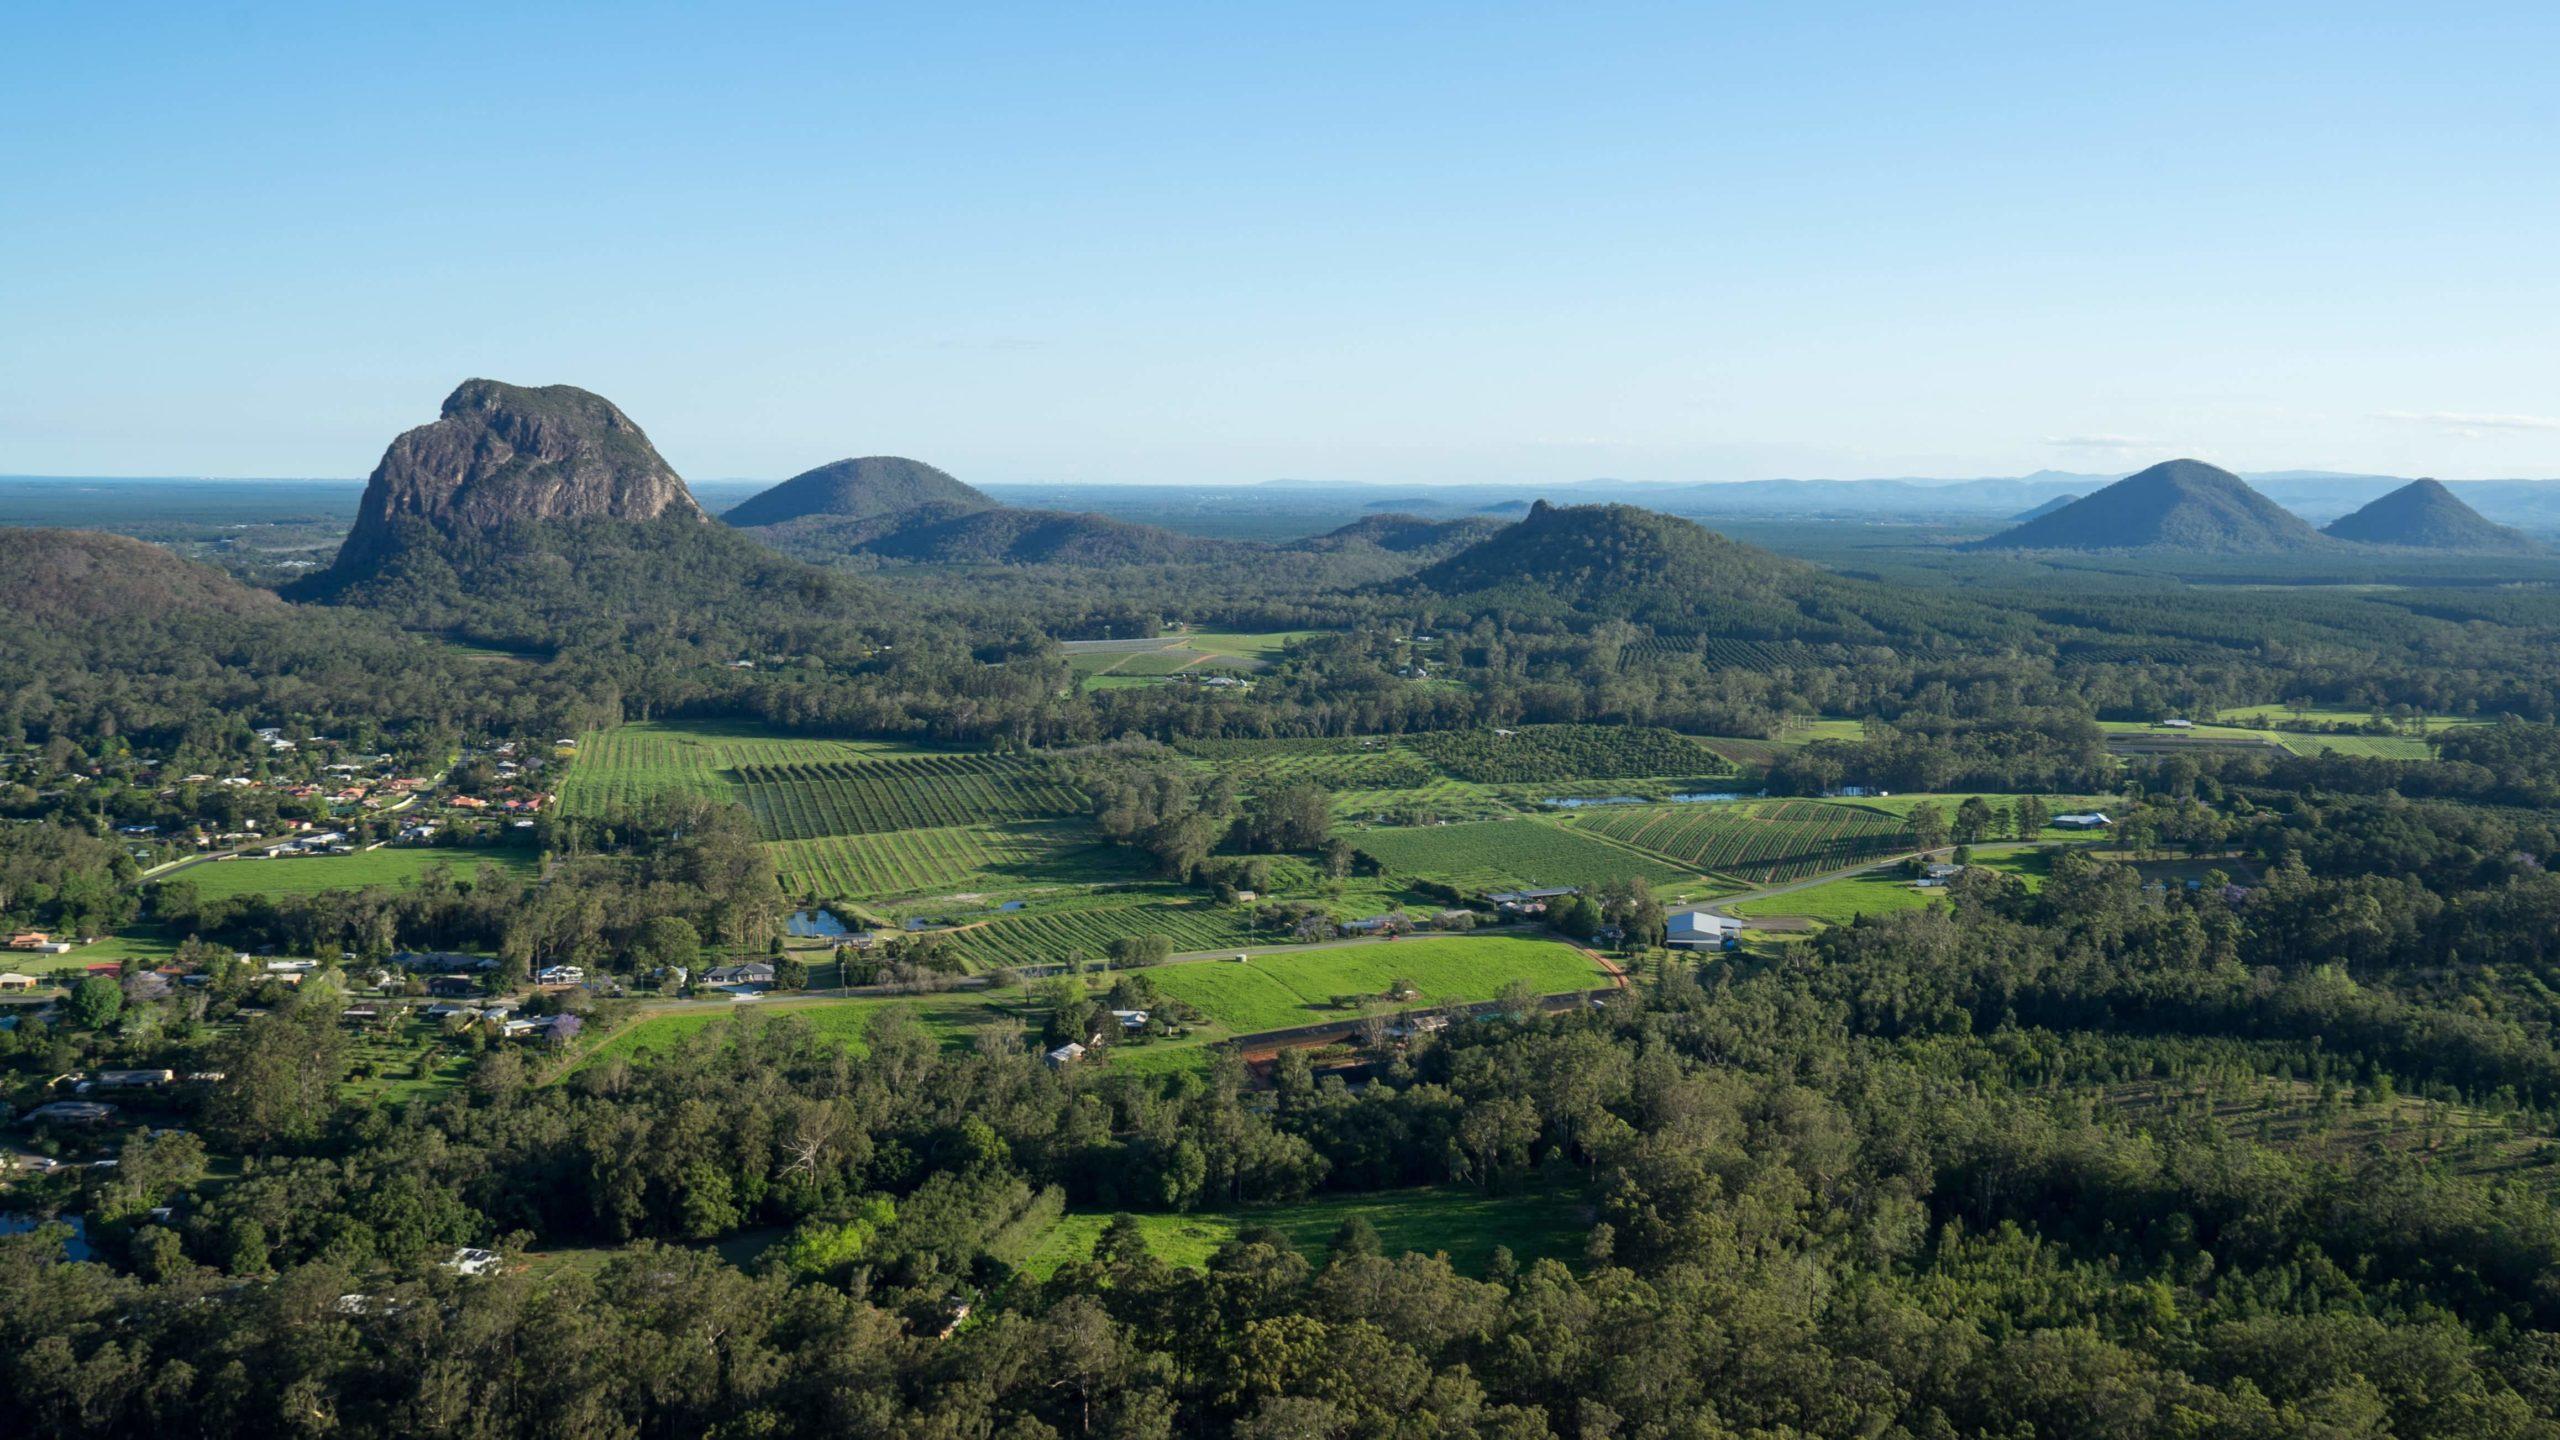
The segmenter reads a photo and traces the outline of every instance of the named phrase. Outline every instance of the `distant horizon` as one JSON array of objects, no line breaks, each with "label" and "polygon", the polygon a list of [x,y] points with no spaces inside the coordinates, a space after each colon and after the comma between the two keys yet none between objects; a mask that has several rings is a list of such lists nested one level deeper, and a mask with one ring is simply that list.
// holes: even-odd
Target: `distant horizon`
[{"label": "distant horizon", "polygon": [[2246,474],[2289,468],[2466,479],[2559,474],[2557,187],[2543,183],[2560,107],[2541,60],[2560,46],[2560,9],[2500,2],[2450,13],[2167,4],[2130,15],[2100,8],[1365,5],[1064,7],[508,5],[462,0],[432,23],[356,7],[22,6],[0,127],[46,141],[17,147],[0,254],[11,343],[0,347],[0,465],[29,475],[242,478],[358,475],[467,376],[583,386],[623,407],[681,474],[781,477],[857,449],[920,456],[976,484],[1242,485],[1298,475],[1402,486],[1559,484],[1559,474],[1702,484],[1789,477],[2000,477],[2193,455]]},{"label": "distant horizon", "polygon": [[[981,489],[1098,488],[1225,490],[1276,487],[1359,489],[1541,490],[1611,486],[1676,489],[1776,484],[1904,484],[1918,486],[1950,486],[1994,482],[2066,484],[2081,481],[2113,483],[2161,461],[2153,461],[2124,470],[2072,471],[2049,469],[2008,474],[1950,475],[1880,474],[1860,475],[1766,475],[1714,480],[1661,480],[1614,476],[1587,476],[1575,479],[1527,480],[1420,479],[1341,480],[1296,475],[1221,482],[1089,479],[980,480],[957,477]],[[72,474],[0,471],[0,482],[80,484],[248,484],[364,486],[367,475]],[[2448,485],[2560,483],[2560,474],[2459,476],[2364,470],[2281,468],[2268,470],[2235,469],[2230,472],[2252,481],[2411,481],[2431,478]],[[776,485],[802,472],[770,476],[728,475],[683,476],[687,486]]]}]

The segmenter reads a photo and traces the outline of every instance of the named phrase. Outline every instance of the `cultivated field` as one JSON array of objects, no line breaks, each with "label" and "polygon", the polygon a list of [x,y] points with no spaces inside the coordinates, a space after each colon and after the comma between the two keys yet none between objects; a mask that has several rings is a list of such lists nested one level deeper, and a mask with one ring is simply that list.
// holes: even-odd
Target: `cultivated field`
[{"label": "cultivated field", "polygon": [[1692,879],[1700,872],[1581,833],[1553,820],[1521,818],[1445,825],[1349,831],[1344,837],[1391,874],[1438,881],[1466,890],[1553,886],[1594,886],[1618,879],[1640,876],[1659,886]]},{"label": "cultivated field", "polygon": [[1751,884],[1776,884],[1848,866],[1910,847],[1903,820],[1857,803],[1806,800],[1771,801],[1653,807],[1615,807],[1581,812],[1570,822],[1580,828],[1665,857],[1678,864]]},{"label": "cultivated field", "polygon": [[204,899],[225,899],[247,894],[299,895],[382,886],[404,887],[416,884],[439,866],[449,867],[456,879],[468,881],[481,874],[529,876],[538,868],[538,858],[529,849],[385,848],[351,854],[210,862],[189,866],[163,877],[166,882],[191,884]]},{"label": "cultivated field", "polygon": [[754,726],[708,723],[640,722],[586,735],[559,788],[561,810],[574,816],[631,807],[662,793],[687,792],[722,799],[735,795],[730,773],[748,766],[823,763],[937,753],[893,742],[819,739],[780,735]]},{"label": "cultivated field", "polygon": [[987,754],[938,754],[907,757],[741,766],[733,772],[740,796],[766,839],[797,840],[829,835],[852,835],[1083,814],[1090,805],[1086,794],[1061,782],[1048,763],[1021,757]]},{"label": "cultivated field", "polygon": [[770,844],[782,888],[787,895],[864,901],[1129,881],[1138,877],[1144,866],[1132,852],[1107,844],[1088,822],[1063,820],[949,826],[860,835],[832,835]]},{"label": "cultivated field", "polygon": [[950,933],[945,942],[970,971],[1103,959],[1112,938],[1157,935],[1167,937],[1176,953],[1235,949],[1283,942],[1285,937],[1256,932],[1247,910],[1185,901],[1155,901],[1048,911],[1002,917]]}]

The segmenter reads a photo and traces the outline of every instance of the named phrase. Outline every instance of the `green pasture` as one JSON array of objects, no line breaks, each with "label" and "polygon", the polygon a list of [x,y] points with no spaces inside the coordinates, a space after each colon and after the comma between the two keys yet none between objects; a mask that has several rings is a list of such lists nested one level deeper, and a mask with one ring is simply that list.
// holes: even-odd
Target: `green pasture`
[{"label": "green pasture", "polygon": [[530,876],[539,869],[539,857],[531,850],[418,847],[383,848],[350,854],[202,862],[161,876],[158,882],[191,884],[203,900],[220,900],[249,894],[302,895],[376,887],[406,888],[418,883],[440,866],[448,867],[457,880]]},{"label": "green pasture", "polygon": [[[1310,1200],[1299,1204],[1183,1215],[1141,1214],[1133,1216],[1151,1256],[1178,1268],[1202,1268],[1217,1249],[1253,1226],[1277,1230],[1313,1262],[1321,1263],[1337,1230],[1354,1217],[1365,1219],[1376,1230],[1384,1254],[1445,1254],[1458,1271],[1484,1275],[1497,1248],[1507,1248],[1521,1267],[1542,1259],[1574,1260],[1583,1252],[1589,1231],[1586,1205],[1574,1192],[1558,1188],[1503,1194],[1439,1187]],[[1044,1280],[1063,1265],[1091,1259],[1094,1244],[1114,1217],[1108,1212],[1068,1214],[1042,1236],[1021,1266],[1031,1276]]]}]

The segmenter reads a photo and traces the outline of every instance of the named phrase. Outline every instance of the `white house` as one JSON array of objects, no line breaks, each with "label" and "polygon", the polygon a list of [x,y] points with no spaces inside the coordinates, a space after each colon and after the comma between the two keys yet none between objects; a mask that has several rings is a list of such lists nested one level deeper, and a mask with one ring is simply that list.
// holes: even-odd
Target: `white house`
[{"label": "white house", "polygon": [[1742,927],[1741,921],[1700,910],[1689,910],[1670,915],[1666,922],[1666,945],[1675,948],[1724,949],[1730,941],[1737,944]]}]

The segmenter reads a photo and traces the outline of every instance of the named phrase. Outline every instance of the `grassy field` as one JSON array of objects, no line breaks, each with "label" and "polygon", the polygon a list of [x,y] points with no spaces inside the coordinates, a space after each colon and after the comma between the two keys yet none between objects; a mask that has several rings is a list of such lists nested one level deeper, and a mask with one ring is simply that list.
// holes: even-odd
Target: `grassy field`
[{"label": "grassy field", "polygon": [[[1249,1226],[1266,1226],[1283,1233],[1300,1252],[1320,1263],[1335,1232],[1352,1217],[1364,1218],[1376,1229],[1385,1254],[1442,1253],[1463,1273],[1483,1275],[1497,1247],[1507,1247],[1522,1267],[1547,1257],[1570,1261],[1582,1254],[1589,1228],[1583,1201],[1566,1190],[1544,1189],[1517,1194],[1490,1195],[1470,1190],[1431,1188],[1319,1199],[1299,1204],[1228,1212],[1134,1216],[1150,1253],[1170,1265],[1199,1269],[1217,1249]],[[1042,1237],[1022,1265],[1030,1275],[1045,1279],[1064,1264],[1089,1259],[1095,1242],[1112,1218],[1107,1212],[1066,1215]]]},{"label": "grassy field", "polygon": [[[1112,1047],[1110,1064],[1146,1074],[1196,1067],[1204,1061],[1207,1046],[1235,1035],[1411,1008],[1491,999],[1512,979],[1524,980],[1543,995],[1601,988],[1608,978],[1588,956],[1569,945],[1517,935],[1466,935],[1296,951],[1254,952],[1252,963],[1196,962],[1155,967],[1142,972],[1161,990],[1201,1009],[1208,1019],[1189,1036]],[[820,1036],[857,1049],[878,1014],[899,1006],[948,1043],[963,1044],[983,1025],[1020,1019],[1036,1031],[1040,1020],[1033,991],[1009,988],[878,999],[807,998],[695,1005],[649,1013],[588,1044],[573,1068],[644,1057],[724,1021],[794,1016],[815,1027]],[[1396,979],[1411,980],[1422,994],[1418,1002],[1388,1001],[1382,992]],[[1367,995],[1367,1002],[1340,1010],[1330,1005],[1334,995]],[[1097,993],[1115,978],[1100,974],[1089,981]]]},{"label": "grassy field", "polygon": [[[2216,723],[2251,728],[2271,728],[2284,723],[2363,726],[2373,718],[2371,710],[2314,705],[2298,714],[2282,704],[2258,704],[2225,708],[2209,717]],[[2429,716],[2422,721],[2425,728],[2433,729],[2490,722],[2475,718]]]},{"label": "grassy field", "polygon": [[538,869],[539,857],[527,849],[382,848],[350,854],[252,860],[244,859],[197,864],[163,876],[161,881],[192,884],[204,900],[225,899],[245,894],[300,895],[378,886],[405,887],[414,885],[439,866],[449,866],[457,879],[468,880],[482,874],[530,876]]},{"label": "grassy field", "polygon": [[1616,879],[1640,876],[1660,886],[1693,878],[1696,872],[1569,829],[1559,822],[1524,818],[1434,826],[1347,831],[1343,837],[1393,874],[1437,881],[1469,890],[1548,886],[1594,886]]},{"label": "grassy field", "polygon": [[1060,644],[1074,672],[1087,683],[1100,686],[1159,683],[1167,677],[1190,671],[1223,671],[1261,669],[1279,658],[1287,645],[1321,632],[1309,631],[1261,632],[1183,632],[1170,633],[1144,641],[1070,641]]},{"label": "grassy field", "polygon": [[[1839,879],[1780,896],[1734,904],[1731,912],[1747,918],[1800,917],[1831,924],[1845,924],[1862,914],[1875,915],[1922,908],[1944,897],[1944,890],[1916,888],[1895,866],[1884,870]],[[2020,877],[2031,889],[2040,887],[2051,866],[2051,852],[2019,848],[1996,850],[1985,847],[1975,850],[1976,865]]]},{"label": "grassy field", "polygon": [[[1489,1000],[1512,980],[1525,980],[1541,995],[1599,988],[1609,979],[1588,956],[1573,946],[1524,936],[1481,934],[1425,938],[1258,955],[1249,963],[1215,962],[1159,967],[1146,972],[1159,989],[1206,1012],[1221,1028],[1239,1033],[1285,1028],[1378,1011]],[[1388,1001],[1383,993],[1399,979],[1410,981],[1421,993],[1413,1002]],[[1351,1008],[1335,1008],[1335,996],[1369,997]]]}]

